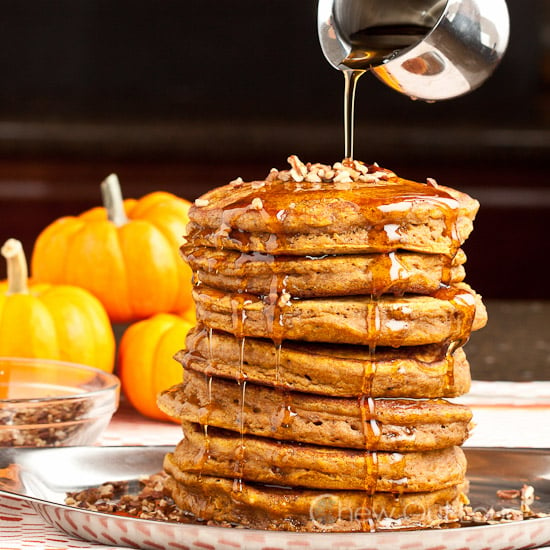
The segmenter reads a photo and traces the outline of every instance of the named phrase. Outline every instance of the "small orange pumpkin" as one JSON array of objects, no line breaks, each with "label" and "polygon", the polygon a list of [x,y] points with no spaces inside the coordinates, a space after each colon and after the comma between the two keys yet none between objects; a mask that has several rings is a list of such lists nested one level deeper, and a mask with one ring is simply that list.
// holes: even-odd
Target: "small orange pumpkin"
[{"label": "small orange pumpkin", "polygon": [[139,199],[122,199],[118,178],[113,173],[101,184],[104,206],[92,208],[78,216],[68,216],[57,219],[42,231],[35,244],[31,266],[33,277],[37,282],[61,283],[74,285],[87,289],[102,302],[112,321],[125,323],[145,318],[160,312],[181,312],[191,307],[192,274],[190,268],[182,259],[179,251],[188,220],[189,202],[166,192],[153,192]]},{"label": "small orange pumpkin", "polygon": [[138,321],[127,328],[122,337],[119,346],[118,365],[122,391],[134,408],[147,417],[162,420],[174,420],[160,410],[156,404],[158,393],[182,381],[183,375],[182,367],[173,357],[176,352],[185,347],[185,339],[188,331],[195,324],[194,313],[190,313],[184,317],[172,314],[162,313],[157,314],[148,319]]},{"label": "small orange pumpkin", "polygon": [[34,284],[27,278],[27,266],[21,242],[10,238],[1,249],[2,255],[6,258],[8,279],[0,283],[0,355],[18,357],[35,357],[73,362],[91,366],[110,372],[114,370],[115,350],[115,340],[111,324],[105,310],[101,304],[92,294],[78,287],[66,285]]}]

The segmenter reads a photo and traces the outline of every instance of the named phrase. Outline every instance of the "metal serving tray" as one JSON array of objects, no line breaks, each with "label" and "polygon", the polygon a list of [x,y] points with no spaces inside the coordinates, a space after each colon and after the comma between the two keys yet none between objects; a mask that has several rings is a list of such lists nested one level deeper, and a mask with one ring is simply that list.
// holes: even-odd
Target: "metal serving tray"
[{"label": "metal serving tray", "polygon": [[[0,495],[27,500],[46,522],[70,535],[111,546],[127,546],[146,549],[197,550],[234,550],[239,549],[262,550],[327,550],[332,549],[381,550],[467,550],[508,550],[550,545],[550,517],[514,522],[445,529],[367,533],[298,533],[229,528],[162,522],[88,511],[64,505],[65,493],[111,481],[132,480],[161,471],[163,456],[174,447],[67,447],[40,449],[18,448],[0,449]],[[516,489],[526,482],[534,487],[537,497],[532,509],[550,514],[550,449],[465,448],[469,465],[470,496],[472,507],[481,509],[517,506],[517,502],[499,500],[496,495],[497,489]],[[7,468],[17,472],[15,481],[7,476]]]}]

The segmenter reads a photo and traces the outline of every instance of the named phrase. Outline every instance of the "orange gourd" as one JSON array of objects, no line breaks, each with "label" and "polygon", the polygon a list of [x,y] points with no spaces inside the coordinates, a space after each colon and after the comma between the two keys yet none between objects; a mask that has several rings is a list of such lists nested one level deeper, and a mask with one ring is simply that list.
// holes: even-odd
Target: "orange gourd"
[{"label": "orange gourd", "polygon": [[182,366],[173,357],[176,352],[185,346],[185,339],[188,331],[195,323],[190,314],[185,317],[172,314],[161,313],[130,325],[123,334],[119,345],[118,366],[122,391],[129,401],[139,412],[148,417],[161,420],[174,420],[161,411],[155,403],[160,392],[182,381],[183,375]]},{"label": "orange gourd", "polygon": [[105,310],[101,304],[92,294],[78,287],[66,285],[37,284],[28,280],[26,262],[21,242],[10,238],[1,249],[2,255],[6,258],[8,279],[0,283],[0,355],[16,357],[34,357],[67,361],[92,366],[111,373],[114,369],[115,351],[115,340],[111,324]]},{"label": "orange gourd", "polygon": [[71,284],[87,289],[102,302],[112,321],[125,323],[145,318],[160,312],[181,312],[191,307],[191,269],[181,258],[179,250],[188,220],[189,202],[167,192],[153,192],[139,199],[122,199],[118,178],[113,173],[101,184],[104,206],[93,208],[79,215],[59,218],[43,230],[36,241],[32,258],[31,269],[34,280],[42,282]]}]

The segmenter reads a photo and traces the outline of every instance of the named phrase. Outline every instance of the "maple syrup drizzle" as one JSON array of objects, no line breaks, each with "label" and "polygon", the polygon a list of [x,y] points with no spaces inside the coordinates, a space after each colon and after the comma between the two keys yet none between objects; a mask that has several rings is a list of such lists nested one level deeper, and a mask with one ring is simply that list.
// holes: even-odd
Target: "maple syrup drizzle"
[{"label": "maple syrup drizzle", "polygon": [[[265,321],[266,333],[273,343],[275,352],[275,361],[274,386],[280,397],[281,405],[277,415],[272,419],[274,431],[289,429],[296,414],[293,409],[292,394],[286,388],[282,374],[281,363],[282,349],[284,337],[284,319],[285,311],[290,303],[291,297],[287,290],[286,285],[288,277],[284,271],[278,268],[277,264],[286,259],[280,255],[266,254],[255,252],[244,257],[241,255],[240,259],[241,264],[254,259],[269,262],[272,268],[272,274],[268,293],[263,298],[263,313]],[[270,232],[264,242],[265,249],[269,252],[273,249],[277,249],[287,244],[282,228],[282,221],[286,215],[288,207],[285,203],[281,209],[278,204],[275,209],[266,210],[262,202],[262,206],[259,210],[263,220]]]},{"label": "maple syrup drizzle", "polygon": [[[201,339],[207,336],[207,343],[208,357],[206,358],[205,381],[207,389],[207,401],[205,407],[201,407],[198,420],[203,432],[203,446],[198,463],[199,479],[202,479],[202,471],[205,464],[211,457],[209,430],[209,420],[213,405],[212,394],[212,376],[210,372],[214,367],[214,362],[212,340],[212,329],[203,327],[199,337]],[[193,271],[192,278],[192,285],[197,288],[202,284],[198,271]],[[186,350],[186,357],[193,357],[197,354],[197,350]],[[205,358],[201,357],[202,361]]]},{"label": "maple syrup drizzle", "polygon": [[447,346],[445,356],[446,368],[444,378],[444,391],[446,394],[452,391],[455,383],[454,372],[455,368],[454,353],[458,348],[466,344],[469,338],[475,314],[475,302],[473,296],[465,290],[454,287],[447,287],[443,286],[434,293],[435,298],[449,301],[455,310],[456,314],[451,317],[453,325],[451,331],[453,337]]},{"label": "maple syrup drizzle", "polygon": [[265,319],[267,333],[273,341],[276,346],[281,345],[283,332],[284,321],[283,319],[284,315],[283,306],[281,301],[283,293],[285,290],[285,284],[286,278],[279,273],[273,273],[270,286],[269,293],[264,298],[263,314]]},{"label": "maple syrup drizzle", "polygon": [[381,328],[380,313],[378,300],[378,296],[372,293],[367,304],[367,309],[365,321],[366,326],[367,340],[369,347],[369,356],[373,359],[375,358],[376,348]]},{"label": "maple syrup drizzle", "polygon": [[211,452],[211,448],[209,432],[209,418],[212,411],[213,404],[212,397],[212,387],[213,377],[210,375],[205,375],[207,390],[207,403],[203,411],[199,420],[201,422],[203,435],[203,447],[202,447],[198,462],[198,471],[199,479],[202,479],[202,471],[207,461],[212,457]]},{"label": "maple syrup drizzle", "polygon": [[362,427],[365,440],[364,465],[365,469],[364,496],[360,513],[360,518],[362,526],[362,531],[367,531],[371,532],[376,531],[376,523],[373,512],[374,504],[374,496],[377,490],[378,478],[378,454],[376,449],[381,435],[381,430],[376,417],[376,401],[370,396],[362,395],[359,399]]},{"label": "maple syrup drizzle", "polygon": [[374,378],[376,373],[376,360],[373,355],[369,353],[369,358],[362,360],[363,371],[362,378],[362,385],[361,396],[368,396],[372,395],[372,391]]},{"label": "maple syrup drizzle", "polygon": [[[244,330],[247,317],[245,305],[249,300],[246,294],[241,292],[230,294],[232,330],[232,334],[240,341],[244,336]],[[221,296],[223,293],[217,293],[216,294]]]},{"label": "maple syrup drizzle", "polygon": [[275,385],[277,388],[281,387],[285,387],[285,383],[281,367],[282,345],[282,341],[280,342],[274,342],[275,354]]},{"label": "maple syrup drizzle", "polygon": [[214,365],[213,342],[213,329],[209,327],[208,327],[204,329],[207,333],[207,339],[208,347],[207,345],[208,353],[208,359],[207,357],[208,365],[208,369],[212,369]]},{"label": "maple syrup drizzle", "polygon": [[274,425],[275,432],[280,432],[281,428],[286,431],[292,427],[293,421],[297,414],[294,409],[292,394],[290,391],[283,388],[279,388],[281,403],[277,416],[276,425]]},{"label": "maple syrup drizzle", "polygon": [[441,282],[442,286],[450,286],[452,278],[452,273],[453,261],[459,249],[457,248],[454,256],[442,256]]},{"label": "maple syrup drizzle", "polygon": [[343,71],[345,85],[344,86],[344,124],[345,150],[344,159],[353,159],[354,147],[354,115],[355,97],[357,81],[365,72],[364,70],[354,70],[348,69]]},{"label": "maple syrup drizzle", "polygon": [[235,459],[235,476],[233,484],[233,492],[243,492],[244,483],[243,479],[246,460],[246,446],[244,438],[245,428],[244,429],[245,419],[245,406],[246,388],[247,380],[243,379],[239,381],[241,391],[239,407],[240,405],[239,420],[239,432],[240,436],[239,443],[236,448]]},{"label": "maple syrup drizzle", "polygon": [[407,464],[406,459],[406,454],[395,452],[391,453],[392,468],[395,472],[392,480],[392,484],[397,487],[397,495],[402,494],[408,484],[409,480],[406,474],[406,468]]},{"label": "maple syrup drizzle", "polygon": [[388,266],[387,264],[386,271],[389,276],[389,282],[385,284],[388,288],[391,286],[394,290],[394,294],[402,295],[404,293],[403,289],[405,284],[409,279],[410,275],[406,268],[399,259],[395,251],[392,251],[386,254]]},{"label": "maple syrup drizzle", "polygon": [[455,385],[455,364],[454,353],[458,347],[458,341],[449,344],[446,351],[445,356],[445,362],[446,366],[443,381],[443,391],[445,395],[452,391]]},{"label": "maple syrup drizzle", "polygon": [[199,423],[202,428],[203,434],[203,447],[198,464],[199,478],[202,476],[202,470],[206,461],[211,458],[209,430],[209,419],[213,408],[212,389],[213,377],[210,372],[214,362],[212,343],[212,329],[203,329],[203,333],[206,332],[207,336],[208,348],[207,367],[205,371],[205,381],[207,389],[207,397],[205,406],[199,409]]},{"label": "maple syrup drizzle", "polygon": [[[381,434],[381,430],[376,417],[376,403],[372,396],[372,387],[374,378],[376,374],[376,347],[380,332],[380,314],[378,302],[378,294],[372,293],[367,304],[367,311],[365,320],[368,345],[369,349],[368,359],[363,361],[362,391],[358,401],[365,446],[364,457],[364,489],[365,493],[360,512],[361,530],[371,532],[376,531],[376,523],[373,513],[374,495],[377,489],[378,475],[378,459],[377,448]],[[385,286],[385,278],[376,273],[372,276],[379,281],[384,280],[381,286]]]},{"label": "maple syrup drizzle", "polygon": [[192,275],[192,285],[195,287],[199,287],[202,283],[201,278],[200,280],[200,275],[198,271],[194,271]]},{"label": "maple syrup drizzle", "polygon": [[449,257],[450,255],[451,260],[454,259],[461,245],[459,232],[458,227],[458,222],[459,212],[458,208],[454,209],[446,209],[445,226],[445,235],[450,239],[451,243],[450,252]]},{"label": "maple syrup drizzle", "polygon": [[245,307],[249,299],[243,292],[231,295],[232,325],[232,332],[238,343],[239,354],[238,369],[235,375],[235,379],[240,387],[239,414],[238,429],[240,437],[239,444],[236,449],[234,462],[235,464],[235,476],[233,486],[233,492],[242,492],[243,488],[243,477],[245,462],[246,445],[244,437],[245,431],[245,410],[246,394],[247,376],[244,370],[244,360],[246,339],[245,336],[245,325],[247,316]]}]

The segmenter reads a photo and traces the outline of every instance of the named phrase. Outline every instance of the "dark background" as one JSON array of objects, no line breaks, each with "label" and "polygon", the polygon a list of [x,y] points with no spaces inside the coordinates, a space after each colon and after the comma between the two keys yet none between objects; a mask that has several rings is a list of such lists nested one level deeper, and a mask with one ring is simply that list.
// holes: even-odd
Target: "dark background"
[{"label": "dark background", "polygon": [[[161,188],[192,200],[211,187],[227,183],[236,177],[263,178],[272,166],[285,168],[287,155],[296,153],[305,161],[335,162],[343,156],[342,111],[343,77],[323,59],[316,35],[316,2],[312,0],[178,0],[2,0],[0,30],[0,242],[13,236],[23,240],[29,259],[36,235],[58,216],[76,214],[100,202],[98,183],[113,170],[119,174],[126,196],[138,196]],[[506,57],[491,79],[482,88],[464,97],[433,104],[415,102],[390,90],[369,74],[358,82],[355,158],[389,167],[403,176],[424,181],[428,176],[473,194],[483,204],[467,246],[469,283],[487,298],[550,299],[549,253],[550,187],[546,168],[550,150],[550,12],[548,0],[509,0],[511,39]]]}]

